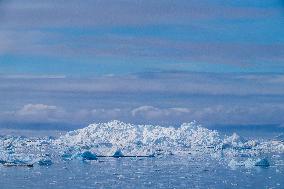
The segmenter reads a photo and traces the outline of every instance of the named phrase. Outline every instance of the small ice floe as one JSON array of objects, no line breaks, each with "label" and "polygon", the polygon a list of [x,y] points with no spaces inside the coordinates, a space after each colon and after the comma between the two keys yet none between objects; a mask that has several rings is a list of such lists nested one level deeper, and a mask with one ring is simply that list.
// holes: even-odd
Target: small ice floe
[{"label": "small ice floe", "polygon": [[223,150],[228,149],[232,149],[240,151],[245,150],[249,150],[257,146],[258,144],[258,142],[254,140],[246,140],[245,138],[241,137],[235,133],[233,135],[225,138],[224,139],[222,143],[221,148]]},{"label": "small ice floe", "polygon": [[114,153],[113,157],[116,158],[124,157],[124,156],[121,150],[119,149]]},{"label": "small ice floe", "polygon": [[270,165],[269,161],[265,158],[258,160],[255,164],[255,166],[265,167],[269,167]]},{"label": "small ice floe", "polygon": [[284,134],[282,133],[276,137],[274,138],[279,141],[284,142]]},{"label": "small ice floe", "polygon": [[235,159],[233,159],[228,162],[228,166],[233,169],[233,170],[238,168],[239,167],[243,167],[249,169],[253,167],[254,165],[254,160],[250,158],[248,158],[248,159],[239,161]]},{"label": "small ice floe", "polygon": [[81,158],[84,160],[97,160],[98,159],[96,155],[96,154],[93,153],[89,151],[86,151],[81,154]]},{"label": "small ice floe", "polygon": [[63,153],[61,156],[62,159],[66,161],[68,160],[72,160],[72,154],[68,153]]},{"label": "small ice floe", "polygon": [[47,158],[43,158],[41,159],[37,162],[39,166],[49,166],[53,164],[51,160]]},{"label": "small ice floe", "polygon": [[2,164],[6,163],[6,161],[0,159],[0,164]]},{"label": "small ice floe", "polygon": [[33,167],[33,164],[18,160],[8,161],[6,161],[0,160],[0,162],[3,166],[10,167]]},{"label": "small ice floe", "polygon": [[9,167],[33,167],[33,164],[24,164],[26,163],[22,164],[17,164],[9,162],[7,162],[3,164],[4,166]]}]

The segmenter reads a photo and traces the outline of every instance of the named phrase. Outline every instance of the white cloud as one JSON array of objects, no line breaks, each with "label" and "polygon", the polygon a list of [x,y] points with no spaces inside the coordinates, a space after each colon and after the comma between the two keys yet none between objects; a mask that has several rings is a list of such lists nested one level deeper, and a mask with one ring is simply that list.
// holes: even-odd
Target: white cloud
[{"label": "white cloud", "polygon": [[183,115],[191,113],[190,109],[186,108],[174,107],[176,108],[159,108],[151,106],[141,106],[137,108],[136,108],[131,111],[131,115],[134,117],[144,117],[148,119],[155,119],[162,118],[166,119],[173,116],[183,116]]},{"label": "white cloud", "polygon": [[114,108],[112,109],[93,109],[91,112],[92,115],[95,116],[103,117],[108,118],[108,117],[111,118],[118,118],[118,115],[119,117],[122,113],[122,110],[118,108]]},{"label": "white cloud", "polygon": [[44,121],[42,122],[51,121],[57,121],[66,118],[67,115],[64,109],[60,108],[56,106],[51,105],[39,104],[26,104],[20,109],[14,112],[14,114],[17,118],[21,120],[32,121]]},{"label": "white cloud", "polygon": [[20,115],[33,115],[41,113],[49,113],[54,112],[58,109],[57,108],[56,106],[52,106],[41,104],[26,104],[28,105],[24,105],[24,107],[17,112],[19,116]]},{"label": "white cloud", "polygon": [[160,116],[162,113],[163,112],[159,109],[152,106],[139,106],[141,107],[136,108],[131,111],[132,116],[140,116],[153,117]]},{"label": "white cloud", "polygon": [[191,110],[187,108],[182,108],[178,107],[180,108],[170,108],[169,110],[178,114],[187,113],[191,113]]}]

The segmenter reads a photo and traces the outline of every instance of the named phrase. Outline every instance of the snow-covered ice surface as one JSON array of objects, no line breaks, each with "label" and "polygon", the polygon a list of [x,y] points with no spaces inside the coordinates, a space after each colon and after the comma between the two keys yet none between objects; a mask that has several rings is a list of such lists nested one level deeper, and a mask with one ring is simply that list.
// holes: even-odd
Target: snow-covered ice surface
[{"label": "snow-covered ice surface", "polygon": [[0,172],[1,176],[0,183],[0,188],[121,188],[242,188],[284,188],[284,143],[282,135],[269,139],[255,138],[248,140],[235,134],[227,136],[205,128],[194,122],[182,124],[179,128],[147,125],[134,125],[116,121],[106,123],[92,124],[85,128],[70,132],[57,138],[47,137],[40,138],[30,137],[0,136]]}]

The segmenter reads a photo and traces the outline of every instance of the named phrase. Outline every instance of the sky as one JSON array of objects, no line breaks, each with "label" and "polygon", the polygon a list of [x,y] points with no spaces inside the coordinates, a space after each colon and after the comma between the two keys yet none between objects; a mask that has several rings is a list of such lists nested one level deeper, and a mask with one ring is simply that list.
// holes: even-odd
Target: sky
[{"label": "sky", "polygon": [[284,127],[284,0],[278,0],[164,0],[158,1],[122,0],[0,0],[0,128],[27,129],[68,129],[86,126],[90,123],[116,119],[132,123],[174,125],[195,120],[207,126],[222,125],[229,127],[235,125],[273,125]]}]

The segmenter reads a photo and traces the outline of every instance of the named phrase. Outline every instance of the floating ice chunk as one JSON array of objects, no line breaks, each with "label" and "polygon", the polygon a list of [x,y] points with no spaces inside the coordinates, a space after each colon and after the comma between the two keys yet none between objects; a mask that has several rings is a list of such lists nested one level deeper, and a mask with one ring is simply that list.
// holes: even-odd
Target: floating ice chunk
[{"label": "floating ice chunk", "polygon": [[239,161],[235,159],[232,159],[232,160],[228,162],[228,166],[232,168],[232,169],[236,169],[238,167],[252,168],[255,164],[255,161],[251,158],[249,158],[245,160],[239,160]]},{"label": "floating ice chunk", "polygon": [[114,153],[113,157],[117,158],[122,157],[124,156],[121,150],[119,149]]},{"label": "floating ice chunk", "polygon": [[68,153],[63,153],[61,156],[62,159],[65,160],[71,160],[72,158],[72,154]]},{"label": "floating ice chunk", "polygon": [[284,134],[282,133],[276,137],[274,138],[277,140],[284,142]]},{"label": "floating ice chunk", "polygon": [[231,145],[227,143],[223,144],[222,143],[222,147],[223,151],[224,149],[228,149],[231,148]]},{"label": "floating ice chunk", "polygon": [[53,164],[51,160],[46,158],[42,158],[44,159],[40,159],[37,163],[39,164],[37,165],[44,166],[49,166]]},{"label": "floating ice chunk", "polygon": [[228,162],[228,166],[234,170],[235,169],[239,166],[241,166],[241,164],[235,160],[233,159]]},{"label": "floating ice chunk", "polygon": [[258,160],[255,164],[255,166],[265,167],[269,167],[270,165],[269,161],[265,158],[263,159]]},{"label": "floating ice chunk", "polygon": [[244,161],[244,166],[247,168],[252,168],[253,167],[255,163],[254,159],[250,158],[248,158],[248,159]]},{"label": "floating ice chunk", "polygon": [[258,144],[258,142],[254,140],[250,140],[246,142],[245,141],[244,146],[248,149],[249,149],[253,147],[256,147]]},{"label": "floating ice chunk", "polygon": [[235,148],[242,147],[244,142],[245,142],[245,139],[241,137],[235,133],[234,133],[230,136],[225,138],[223,141],[222,149],[231,148]]},{"label": "floating ice chunk", "polygon": [[97,156],[89,151],[86,151],[82,153],[81,156],[83,160],[97,160]]},{"label": "floating ice chunk", "polygon": [[0,158],[0,164],[3,164],[7,162],[5,160],[1,160]]}]

